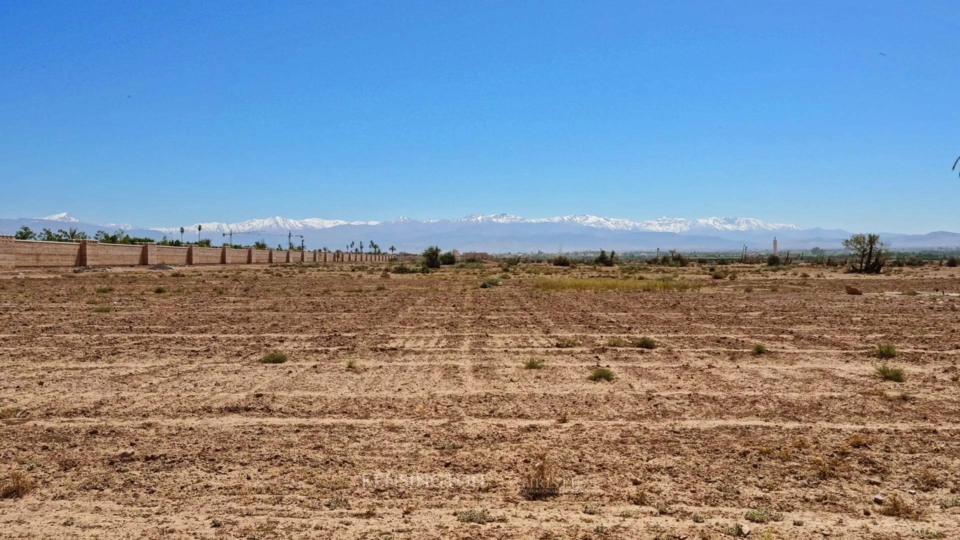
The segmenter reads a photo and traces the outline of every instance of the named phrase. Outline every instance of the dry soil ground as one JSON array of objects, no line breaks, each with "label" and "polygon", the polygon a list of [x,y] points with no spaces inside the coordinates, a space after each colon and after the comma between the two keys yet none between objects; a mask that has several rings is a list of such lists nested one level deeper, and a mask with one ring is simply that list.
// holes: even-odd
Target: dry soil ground
[{"label": "dry soil ground", "polygon": [[[104,272],[16,271],[0,277],[0,537],[84,537],[359,538],[726,538],[745,533],[753,538],[960,538],[960,279],[955,268],[925,268],[866,278],[808,266],[781,273],[740,266],[736,280],[712,278],[704,268],[682,268],[677,279],[702,283],[700,290],[677,292],[541,290],[536,280],[628,272],[527,266],[511,269],[498,287],[479,288],[484,278],[506,273],[500,268],[446,269],[431,275],[381,275],[382,267],[203,267],[161,271],[114,269]],[[544,451],[564,481],[556,497],[530,501],[522,495],[522,478]],[[884,381],[875,373],[877,343],[891,343],[900,353],[890,363],[905,370],[905,382]],[[613,371],[613,382],[587,380],[597,363]],[[654,350],[631,347],[629,340],[645,336],[656,341]],[[289,355],[284,364],[260,363],[270,350]],[[844,283],[862,287],[864,296],[844,295]],[[657,280],[656,268],[628,274]],[[528,359],[543,359],[543,369],[524,369]],[[766,345],[766,354],[753,354],[753,344]]]}]

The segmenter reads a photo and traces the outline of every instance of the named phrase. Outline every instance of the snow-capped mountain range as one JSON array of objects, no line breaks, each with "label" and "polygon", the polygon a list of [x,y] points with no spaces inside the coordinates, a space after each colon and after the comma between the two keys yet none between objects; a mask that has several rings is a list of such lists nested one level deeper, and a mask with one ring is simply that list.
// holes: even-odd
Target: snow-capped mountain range
[{"label": "snow-capped mountain range", "polygon": [[[195,231],[200,227],[205,231],[227,233],[249,233],[257,231],[273,231],[277,230],[292,231],[299,231],[309,229],[317,230],[346,225],[377,225],[378,222],[370,221],[366,222],[360,221],[351,222],[340,220],[331,220],[319,218],[310,218],[299,220],[276,216],[262,219],[253,219],[235,223],[209,222],[200,222],[184,226],[184,230]],[[179,233],[180,227],[160,227],[152,229],[169,234]]]},{"label": "snow-capped mountain range", "polygon": [[[750,249],[769,250],[776,235],[781,249],[801,250],[815,247],[839,249],[843,239],[851,235],[848,231],[798,227],[792,224],[774,223],[747,217],[716,217],[693,219],[664,217],[640,221],[590,215],[573,215],[542,218],[526,218],[510,214],[472,214],[459,219],[419,220],[403,217],[388,221],[351,221],[319,218],[293,219],[279,216],[231,223],[201,222],[181,226],[147,228],[124,224],[89,224],[65,212],[32,219],[0,219],[0,234],[12,234],[25,225],[38,233],[41,229],[75,228],[93,236],[99,230],[111,232],[121,228],[134,237],[194,240],[204,238],[218,245],[231,237],[234,243],[247,244],[258,241],[281,245],[287,243],[289,234],[301,235],[308,248],[346,249],[353,243],[374,241],[382,247],[394,246],[399,250],[417,252],[432,244],[463,251],[512,252],[596,250],[602,248],[620,251],[643,251],[661,248],[688,251],[740,251],[745,244]],[[960,233],[935,232],[922,235],[881,233],[894,249],[960,248]]]},{"label": "snow-capped mountain range", "polygon": [[[184,226],[184,230],[197,230],[198,226],[207,231],[220,232],[246,233],[256,231],[323,229],[346,225],[360,225],[373,226],[383,224],[418,223],[434,223],[443,222],[469,224],[540,224],[545,223],[577,225],[610,230],[685,233],[693,231],[758,231],[803,230],[795,225],[770,223],[753,218],[735,218],[715,217],[692,220],[688,219],[662,217],[654,220],[638,221],[589,215],[576,215],[529,219],[511,214],[502,213],[489,215],[473,214],[454,220],[417,220],[401,217],[389,222],[331,220],[319,218],[309,218],[300,220],[281,217],[255,219],[234,223],[202,222]],[[179,227],[153,229],[169,234],[179,233]],[[57,214],[73,219],[67,214]]]}]

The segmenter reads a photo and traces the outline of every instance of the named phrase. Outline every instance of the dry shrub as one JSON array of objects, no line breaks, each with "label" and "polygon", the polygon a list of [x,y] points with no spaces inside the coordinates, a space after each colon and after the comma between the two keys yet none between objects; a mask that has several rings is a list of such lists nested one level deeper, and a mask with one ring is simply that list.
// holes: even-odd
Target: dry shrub
[{"label": "dry shrub", "polygon": [[833,458],[813,457],[811,460],[811,465],[817,477],[821,480],[826,480],[838,476],[841,463],[838,459]]},{"label": "dry shrub", "polygon": [[923,510],[911,505],[895,494],[890,499],[889,503],[885,504],[879,514],[890,517],[895,517],[913,520],[919,520],[923,514]]},{"label": "dry shrub", "polygon": [[20,472],[12,472],[5,478],[3,483],[0,487],[0,499],[7,499],[22,498],[33,489],[34,486],[32,481]]},{"label": "dry shrub", "polygon": [[544,452],[535,456],[530,466],[523,474],[522,478],[523,482],[522,495],[526,498],[532,500],[542,499],[558,495],[562,483],[557,470],[556,463]]},{"label": "dry shrub", "polygon": [[871,437],[858,434],[853,434],[848,440],[848,445],[852,448],[866,448],[875,443]]},{"label": "dry shrub", "polygon": [[920,490],[926,492],[932,491],[938,488],[945,487],[945,484],[937,474],[930,469],[926,469],[919,473],[915,479],[915,483]]}]

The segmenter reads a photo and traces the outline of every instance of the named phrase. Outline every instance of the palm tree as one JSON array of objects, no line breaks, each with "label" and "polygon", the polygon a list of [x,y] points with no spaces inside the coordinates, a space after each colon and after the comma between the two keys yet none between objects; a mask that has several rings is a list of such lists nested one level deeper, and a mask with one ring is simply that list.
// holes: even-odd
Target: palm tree
[{"label": "palm tree", "polygon": [[364,247],[364,242],[362,241],[360,241],[359,248],[361,253],[363,253]]},{"label": "palm tree", "polygon": [[390,250],[391,254],[394,254],[396,250],[396,249],[392,244],[389,248],[389,252]]},{"label": "palm tree", "polygon": [[355,242],[353,241],[351,241],[350,246],[351,250],[353,250],[355,245]]},{"label": "palm tree", "polygon": [[200,240],[200,234],[202,230],[202,225],[200,224],[198,224],[198,244]]},{"label": "palm tree", "polygon": [[180,232],[181,238],[180,237],[181,245],[183,242],[183,235],[185,231],[185,228],[181,226],[180,228]]}]

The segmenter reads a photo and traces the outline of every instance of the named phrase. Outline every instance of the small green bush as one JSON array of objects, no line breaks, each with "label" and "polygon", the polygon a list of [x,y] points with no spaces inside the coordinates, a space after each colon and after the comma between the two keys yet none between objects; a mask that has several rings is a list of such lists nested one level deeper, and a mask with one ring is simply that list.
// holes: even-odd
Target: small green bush
[{"label": "small green bush", "polygon": [[95,313],[108,313],[112,311],[112,308],[109,306],[98,306],[91,310]]},{"label": "small green bush", "polygon": [[441,265],[455,265],[456,261],[455,255],[451,250],[440,255],[439,258]]},{"label": "small green bush", "polygon": [[657,344],[655,340],[649,337],[641,337],[636,339],[631,342],[632,346],[643,349],[652,350],[656,348]]},{"label": "small green bush", "polygon": [[753,354],[758,356],[761,355],[766,354],[767,350],[766,346],[762,344],[757,343],[759,344],[754,344],[751,349]]},{"label": "small green bush", "polygon": [[163,294],[167,292],[165,288],[161,286],[157,286],[153,291],[154,293],[159,294]]},{"label": "small green bush", "polygon": [[767,509],[761,508],[759,509],[752,509],[746,512],[745,519],[755,523],[767,523],[771,521],[778,521],[782,520],[782,514]]},{"label": "small green bush", "polygon": [[618,337],[612,337],[607,340],[607,346],[612,347],[626,347],[630,346],[630,342],[624,338]]},{"label": "small green bush", "polygon": [[280,364],[286,362],[288,359],[287,355],[279,352],[271,352],[264,355],[261,360],[261,363],[270,364]]},{"label": "small green bush", "polygon": [[391,272],[395,274],[413,274],[428,273],[429,271],[426,266],[420,267],[409,266],[404,264],[400,264],[392,268]]},{"label": "small green bush", "polygon": [[541,359],[535,358],[531,358],[525,362],[524,367],[525,369],[529,369],[538,370],[545,368],[545,361]]},{"label": "small green bush", "polygon": [[905,374],[903,368],[895,368],[885,363],[875,367],[875,371],[884,381],[903,382],[905,379]]},{"label": "small green bush", "polygon": [[875,357],[882,359],[888,359],[896,357],[898,353],[895,347],[891,344],[878,344],[875,350]]},{"label": "small green bush", "polygon": [[613,381],[615,378],[613,371],[607,368],[595,368],[588,377],[589,380],[594,382],[603,380],[604,381]]}]

